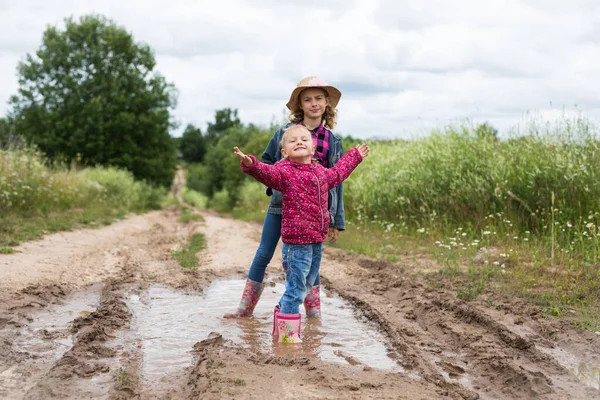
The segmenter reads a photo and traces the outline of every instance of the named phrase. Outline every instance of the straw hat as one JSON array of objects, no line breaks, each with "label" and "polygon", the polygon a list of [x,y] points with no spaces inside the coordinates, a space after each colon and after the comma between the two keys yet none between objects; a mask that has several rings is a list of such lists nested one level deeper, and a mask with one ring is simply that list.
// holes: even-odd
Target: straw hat
[{"label": "straw hat", "polygon": [[330,85],[322,79],[315,76],[310,76],[303,79],[299,82],[297,86],[291,94],[289,101],[286,105],[288,109],[293,110],[296,108],[299,94],[304,90],[308,88],[319,88],[325,90],[328,96],[329,104],[332,108],[336,107],[339,101],[341,96],[341,92],[336,88]]}]

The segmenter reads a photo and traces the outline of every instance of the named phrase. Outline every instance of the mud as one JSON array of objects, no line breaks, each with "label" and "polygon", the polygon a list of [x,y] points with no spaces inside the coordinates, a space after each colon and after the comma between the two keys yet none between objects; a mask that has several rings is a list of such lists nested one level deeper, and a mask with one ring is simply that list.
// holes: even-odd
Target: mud
[{"label": "mud", "polygon": [[[261,226],[202,212],[204,223],[179,224],[179,210],[174,208],[128,218],[105,228],[57,234],[20,246],[16,254],[0,255],[0,398],[13,399],[98,398],[102,399],[223,398],[262,399],[296,398],[311,399],[600,399],[600,336],[560,321],[547,319],[534,304],[488,292],[479,301],[467,302],[457,299],[454,291],[431,287],[422,276],[436,269],[434,261],[416,256],[393,263],[354,256],[326,246],[322,266],[323,322],[306,327],[306,345],[282,347],[270,339],[270,310],[279,294],[282,276],[279,254],[268,271],[268,286],[253,318],[241,321],[220,319],[221,312],[236,308],[236,290],[241,293],[244,275],[257,247]],[[196,231],[206,234],[207,248],[200,253],[197,271],[183,270],[169,255]]]}]

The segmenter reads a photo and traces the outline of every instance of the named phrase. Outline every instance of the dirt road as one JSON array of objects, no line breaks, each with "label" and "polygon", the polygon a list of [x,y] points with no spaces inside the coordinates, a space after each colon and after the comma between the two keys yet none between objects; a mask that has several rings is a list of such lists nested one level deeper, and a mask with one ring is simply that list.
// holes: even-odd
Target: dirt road
[{"label": "dirt road", "polygon": [[[389,352],[402,372],[374,368],[352,362],[351,354],[347,363],[333,362],[292,352],[283,353],[228,340],[226,331],[201,335],[185,346],[191,360],[186,367],[171,369],[157,380],[143,377],[153,360],[144,352],[144,344],[152,338],[140,334],[140,326],[154,318],[132,309],[145,301],[151,288],[158,285],[189,297],[203,295],[214,282],[231,278],[242,279],[258,243],[260,226],[202,212],[205,221],[186,224],[178,222],[179,211],[173,208],[128,218],[105,228],[61,233],[17,247],[18,253],[0,256],[0,398],[15,399],[95,398],[260,399],[583,399],[599,398],[600,337],[545,318],[540,310],[524,301],[487,294],[481,301],[468,303],[457,299],[454,292],[428,287],[420,277],[420,262],[411,258],[393,264],[349,255],[327,246],[322,266],[322,281],[329,292],[338,294],[381,333]],[[169,254],[194,232],[205,233],[208,248],[200,253],[198,271],[182,270]],[[282,274],[278,257],[268,271],[271,277]],[[88,309],[80,312],[72,303]],[[224,304],[231,310],[236,304]],[[259,324],[256,330],[267,330]]]}]

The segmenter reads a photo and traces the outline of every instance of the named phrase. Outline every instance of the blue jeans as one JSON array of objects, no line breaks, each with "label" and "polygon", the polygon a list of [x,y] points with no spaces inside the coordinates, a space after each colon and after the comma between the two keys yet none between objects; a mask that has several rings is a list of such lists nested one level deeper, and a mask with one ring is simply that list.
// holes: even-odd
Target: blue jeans
[{"label": "blue jeans", "polygon": [[[258,248],[248,273],[248,279],[257,282],[262,283],[264,279],[266,269],[274,254],[281,235],[281,226],[282,216],[279,214],[273,214],[267,213],[265,219],[261,236],[261,240]],[[320,278],[318,275],[314,285],[320,285]]]},{"label": "blue jeans", "polygon": [[322,243],[317,243],[302,245],[288,244],[284,243],[282,252],[283,264],[283,268],[286,274],[286,289],[279,303],[280,308],[280,312],[287,314],[298,314],[300,306],[311,287],[315,286],[317,279],[318,279],[322,253]]}]

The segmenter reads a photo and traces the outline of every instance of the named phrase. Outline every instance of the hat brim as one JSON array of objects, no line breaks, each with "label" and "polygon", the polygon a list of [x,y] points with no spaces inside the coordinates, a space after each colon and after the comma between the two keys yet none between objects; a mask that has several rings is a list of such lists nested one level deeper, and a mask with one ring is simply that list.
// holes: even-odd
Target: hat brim
[{"label": "hat brim", "polygon": [[292,111],[297,107],[298,97],[302,91],[307,89],[314,88],[326,90],[328,97],[327,97],[329,105],[333,108],[337,107],[337,103],[338,104],[341,97],[341,92],[336,88],[332,86],[303,86],[299,87],[296,87],[292,93],[291,93],[289,101],[286,105],[289,110]]}]

